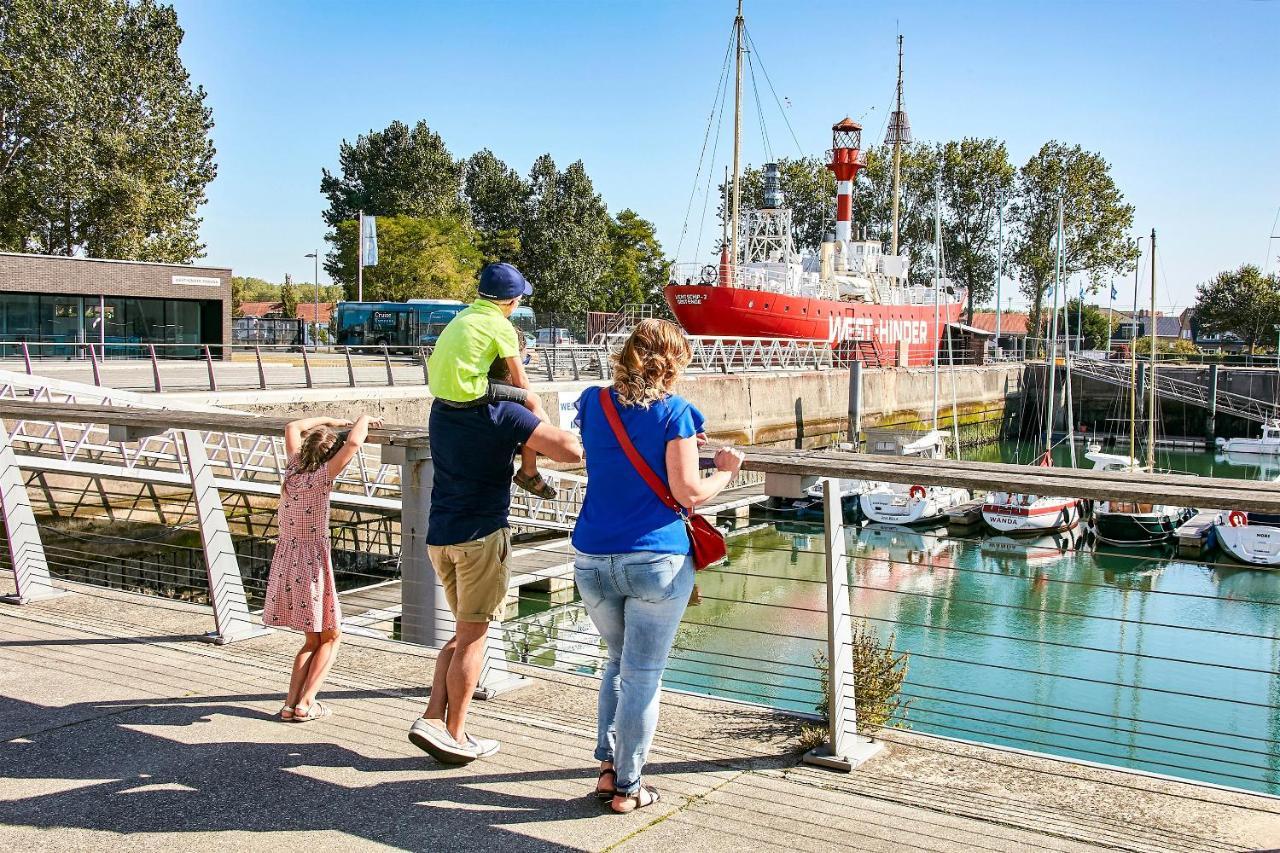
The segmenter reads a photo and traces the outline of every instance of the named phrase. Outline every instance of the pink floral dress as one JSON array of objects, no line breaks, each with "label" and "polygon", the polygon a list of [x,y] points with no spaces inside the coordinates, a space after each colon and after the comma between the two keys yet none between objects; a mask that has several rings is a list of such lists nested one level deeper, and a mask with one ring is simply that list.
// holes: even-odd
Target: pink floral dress
[{"label": "pink floral dress", "polygon": [[297,471],[299,460],[296,454],[289,457],[278,515],[278,538],[269,574],[263,614],[263,624],[309,632],[337,630],[342,622],[330,556],[329,521],[332,481],[326,464],[313,472],[303,473]]}]

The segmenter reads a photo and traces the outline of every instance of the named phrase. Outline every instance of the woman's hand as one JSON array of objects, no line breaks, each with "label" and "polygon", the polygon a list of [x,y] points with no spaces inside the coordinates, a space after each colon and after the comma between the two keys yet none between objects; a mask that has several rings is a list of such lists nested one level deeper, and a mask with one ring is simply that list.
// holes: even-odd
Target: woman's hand
[{"label": "woman's hand", "polygon": [[727,472],[736,475],[740,470],[744,457],[743,452],[732,447],[727,446],[719,449],[715,454],[714,461],[715,466],[718,470]]},{"label": "woman's hand", "polygon": [[379,417],[365,415],[364,417],[369,428],[378,429],[383,427],[384,423],[383,418]]}]

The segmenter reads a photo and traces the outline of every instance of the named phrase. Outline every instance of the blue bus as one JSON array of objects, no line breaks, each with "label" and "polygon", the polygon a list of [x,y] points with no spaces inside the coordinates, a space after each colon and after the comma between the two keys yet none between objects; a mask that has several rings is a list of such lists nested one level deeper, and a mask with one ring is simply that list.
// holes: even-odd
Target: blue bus
[{"label": "blue bus", "polygon": [[[395,349],[415,349],[421,346],[434,346],[446,324],[465,307],[466,303],[455,300],[431,299],[417,299],[406,302],[338,302],[334,313],[333,326],[337,343],[344,346],[383,345]],[[535,342],[536,317],[531,308],[521,305],[511,316],[512,322],[525,336],[527,342],[531,347]]]}]

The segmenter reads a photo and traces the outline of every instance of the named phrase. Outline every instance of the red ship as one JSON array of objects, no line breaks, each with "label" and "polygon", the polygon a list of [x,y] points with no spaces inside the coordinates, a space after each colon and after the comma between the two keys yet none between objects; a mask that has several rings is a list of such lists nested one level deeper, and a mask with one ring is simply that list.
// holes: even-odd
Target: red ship
[{"label": "red ship", "polygon": [[[885,253],[880,241],[854,238],[852,220],[852,192],[857,173],[864,164],[861,148],[862,126],[847,117],[832,127],[833,143],[827,166],[837,179],[835,231],[814,254],[802,257],[793,248],[791,211],[784,206],[776,163],[764,164],[763,207],[738,216],[738,176],[733,181],[732,218],[726,217],[726,232],[719,264],[676,266],[664,294],[673,314],[689,335],[732,339],[759,338],[824,341],[844,354],[883,364],[922,365],[932,361],[945,326],[959,320],[965,294],[937,276],[928,284],[910,284],[908,256]],[[898,192],[897,148],[910,140],[910,128],[901,104],[901,49],[900,45],[898,102],[889,122],[889,140],[895,147],[894,194]],[[741,14],[737,19],[739,61],[741,57]],[[738,108],[734,124],[741,122]]]}]

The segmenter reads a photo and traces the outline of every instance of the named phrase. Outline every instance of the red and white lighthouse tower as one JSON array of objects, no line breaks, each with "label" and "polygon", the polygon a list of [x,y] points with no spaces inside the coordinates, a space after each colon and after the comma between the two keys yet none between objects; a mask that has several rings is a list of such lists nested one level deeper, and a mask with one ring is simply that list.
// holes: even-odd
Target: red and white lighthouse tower
[{"label": "red and white lighthouse tower", "polygon": [[860,150],[862,126],[847,116],[832,128],[833,136],[833,147],[829,153],[831,159],[827,166],[835,175],[837,182],[836,242],[842,245],[842,251],[847,250],[847,244],[852,236],[852,199],[853,183],[859,170],[864,164]]}]

